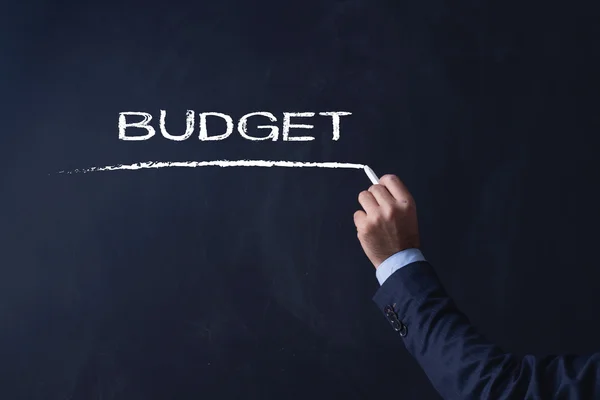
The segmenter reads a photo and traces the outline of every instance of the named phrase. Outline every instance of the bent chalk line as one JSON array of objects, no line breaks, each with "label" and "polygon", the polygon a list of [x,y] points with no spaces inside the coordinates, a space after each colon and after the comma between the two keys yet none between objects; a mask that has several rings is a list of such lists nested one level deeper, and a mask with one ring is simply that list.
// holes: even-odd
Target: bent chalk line
[{"label": "bent chalk line", "polygon": [[163,162],[153,161],[130,164],[121,164],[109,166],[97,167],[93,167],[68,171],[63,170],[58,172],[60,174],[66,174],[83,173],[103,171],[126,170],[134,170],[154,168],[179,167],[189,167],[193,168],[198,167],[212,166],[225,167],[290,167],[294,168],[299,167],[334,168],[359,169],[364,169],[366,165],[351,163],[325,162],[303,162],[281,161],[257,160],[217,160],[213,161],[198,161],[176,162]]}]

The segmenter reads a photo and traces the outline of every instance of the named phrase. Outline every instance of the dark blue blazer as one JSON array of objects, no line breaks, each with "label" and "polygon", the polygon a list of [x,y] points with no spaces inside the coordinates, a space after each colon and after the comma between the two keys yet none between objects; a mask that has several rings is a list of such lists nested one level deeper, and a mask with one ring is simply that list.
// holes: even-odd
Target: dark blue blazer
[{"label": "dark blue blazer", "polygon": [[437,391],[446,399],[600,399],[600,353],[579,356],[569,355],[538,358],[531,356],[520,357],[507,353],[478,334],[465,315],[458,310],[443,288],[430,264],[426,262],[414,262],[394,272],[379,289],[373,299],[404,342],[407,349],[420,365]]}]

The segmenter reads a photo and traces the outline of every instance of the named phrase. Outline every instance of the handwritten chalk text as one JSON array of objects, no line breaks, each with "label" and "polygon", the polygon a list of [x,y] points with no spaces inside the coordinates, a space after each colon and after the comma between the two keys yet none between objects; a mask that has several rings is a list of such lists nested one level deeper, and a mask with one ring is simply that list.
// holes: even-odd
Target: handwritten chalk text
[{"label": "handwritten chalk text", "polygon": [[[150,123],[153,117],[150,113],[129,111],[120,113],[118,122],[119,134],[119,139],[126,141],[141,141],[151,139],[156,133],[155,129]],[[225,139],[233,133],[234,127],[234,122],[232,117],[226,114],[215,112],[203,112],[199,114],[199,130],[198,139],[204,141],[216,141]],[[256,126],[257,129],[270,130],[269,134],[265,136],[251,136],[248,132],[248,123],[249,119],[267,120],[273,123],[277,122],[277,118],[271,112],[251,112],[241,117],[237,123],[237,130],[242,137],[248,140],[255,141],[270,140],[277,141],[280,133],[279,126],[274,124]],[[312,136],[291,136],[289,131],[293,128],[298,129],[312,129],[314,125],[292,123],[291,118],[311,118],[315,116],[315,112],[283,112],[281,135],[283,141],[311,141],[316,139]],[[166,110],[160,110],[159,127],[161,133],[164,138],[175,141],[183,141],[193,136],[196,123],[196,113],[192,110],[187,110],[186,117],[186,128],[185,133],[177,135],[168,132],[166,125]],[[332,125],[332,140],[337,141],[340,137],[340,117],[351,115],[351,112],[339,111],[319,112],[320,116],[331,117]],[[208,117],[219,118],[226,122],[226,128],[224,133],[208,132],[207,123]],[[142,135],[128,135],[127,128],[143,128],[146,132]],[[128,121],[127,117],[142,117],[142,121],[132,122]]]}]

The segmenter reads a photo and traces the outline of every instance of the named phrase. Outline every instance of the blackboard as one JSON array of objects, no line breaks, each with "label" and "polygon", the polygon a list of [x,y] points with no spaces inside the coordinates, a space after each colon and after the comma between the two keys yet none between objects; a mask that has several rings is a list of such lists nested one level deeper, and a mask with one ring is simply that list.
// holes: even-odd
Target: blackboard
[{"label": "blackboard", "polygon": [[[600,282],[597,274],[598,177],[598,26],[593,2],[565,3],[402,1],[356,1],[223,1],[215,2],[143,2],[29,1],[3,5],[0,19],[2,118],[1,146],[0,391],[1,399],[377,399],[391,396],[419,400],[439,398],[371,299],[378,287],[374,269],[360,249],[352,219],[359,193],[371,184],[361,170],[305,168],[163,168],[66,174],[59,171],[152,161],[275,160],[369,164],[378,174],[395,173],[405,181],[417,201],[424,253],[461,309],[488,338],[513,352],[541,354],[597,351]],[[118,114],[127,111],[148,112],[157,130],[160,110],[166,110],[170,132],[184,133],[186,111],[225,113],[236,122],[248,112],[272,112],[280,126],[284,112],[351,112],[342,118],[338,140],[332,140],[331,119],[310,119],[312,141],[250,141],[235,133],[221,141],[199,141],[197,129],[187,141],[172,141],[157,134],[146,141],[119,141]],[[217,133],[225,126],[213,119],[208,126]]]}]

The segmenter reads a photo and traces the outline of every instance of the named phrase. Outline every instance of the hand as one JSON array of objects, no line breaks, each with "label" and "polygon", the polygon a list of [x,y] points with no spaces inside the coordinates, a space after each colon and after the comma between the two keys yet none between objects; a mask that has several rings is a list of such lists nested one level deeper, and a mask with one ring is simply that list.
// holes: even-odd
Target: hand
[{"label": "hand", "polygon": [[408,190],[396,175],[385,175],[380,179],[379,184],[371,186],[368,191],[362,191],[359,195],[358,200],[364,210],[355,211],[354,220],[361,245],[366,255],[376,268],[389,257],[398,252],[410,248],[420,248],[420,242],[415,201]]}]

